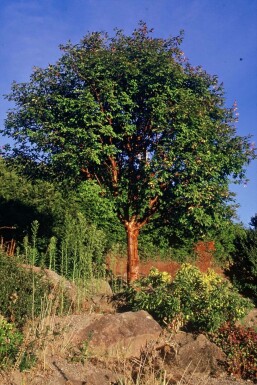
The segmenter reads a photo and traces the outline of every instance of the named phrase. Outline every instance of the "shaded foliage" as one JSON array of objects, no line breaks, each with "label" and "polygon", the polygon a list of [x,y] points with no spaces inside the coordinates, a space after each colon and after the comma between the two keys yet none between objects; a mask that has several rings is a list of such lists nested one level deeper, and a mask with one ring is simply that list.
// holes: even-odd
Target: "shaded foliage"
[{"label": "shaded foliage", "polygon": [[241,292],[251,298],[257,303],[257,228],[253,229],[241,229],[237,234],[234,243],[235,249],[232,255],[232,263],[230,267],[227,272],[228,275]]},{"label": "shaded foliage", "polygon": [[0,300],[0,313],[9,321],[14,323],[17,327],[21,328],[27,320],[35,316],[39,315],[40,311],[41,311],[42,299],[50,293],[50,286],[41,280],[40,276],[36,275],[30,270],[26,270],[19,265],[19,261],[13,257],[9,257],[2,253],[0,253],[0,279],[1,283]]},{"label": "shaded foliage", "polygon": [[[24,176],[19,175],[19,167],[14,172],[14,166],[6,164],[4,160],[0,158],[0,177],[2,182],[0,188],[0,227],[15,227],[14,232],[9,232],[8,236],[14,237],[18,241],[22,241],[23,237],[29,233],[32,222],[36,220],[40,223],[39,235],[43,243],[52,235],[54,231],[62,222],[63,213],[66,208],[65,202],[62,196],[51,183],[39,180],[33,180],[29,179]],[[5,238],[6,231],[1,231]]]}]

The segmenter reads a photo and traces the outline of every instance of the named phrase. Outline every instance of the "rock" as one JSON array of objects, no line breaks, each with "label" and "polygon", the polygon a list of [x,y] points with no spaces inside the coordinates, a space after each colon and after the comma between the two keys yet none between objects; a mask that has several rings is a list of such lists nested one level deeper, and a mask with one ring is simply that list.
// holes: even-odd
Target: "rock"
[{"label": "rock", "polygon": [[53,290],[57,291],[58,290],[64,290],[71,302],[76,302],[77,295],[78,289],[75,284],[69,281],[64,277],[49,269],[44,269],[40,267],[35,266],[31,265],[23,264],[20,266],[27,270],[31,270],[37,274],[41,274],[43,278],[44,279],[48,281],[51,285]]},{"label": "rock", "polygon": [[106,280],[93,278],[86,282],[85,289],[83,291],[72,282],[71,282],[64,277],[49,269],[44,269],[40,267],[30,265],[22,264],[22,267],[27,270],[32,269],[37,274],[41,274],[44,280],[47,280],[51,286],[51,293],[53,298],[64,292],[66,296],[71,302],[73,309],[85,311],[89,310],[100,313],[113,313],[115,310],[111,300],[113,295],[112,290],[109,284]]},{"label": "rock", "polygon": [[103,385],[118,384],[118,375],[108,369],[94,366],[88,361],[84,363],[70,363],[59,357],[52,357],[52,360],[47,362],[47,369],[43,371],[42,370],[34,371],[36,370],[27,371],[22,373],[17,371],[8,374],[8,376],[0,376],[0,385],[19,385],[21,384],[36,385]]},{"label": "rock", "polygon": [[116,309],[112,301],[113,293],[109,283],[105,280],[101,279],[97,279],[93,278],[95,279],[90,280],[86,287],[88,294],[89,302],[91,307],[91,311],[97,312],[98,313],[114,313]]},{"label": "rock", "polygon": [[187,370],[187,373],[203,373],[213,375],[218,375],[223,372],[222,364],[225,364],[226,356],[221,349],[211,342],[202,334],[195,336],[194,335],[182,332],[178,332],[174,337],[174,341],[176,342],[177,346],[176,365]]},{"label": "rock", "polygon": [[48,381],[48,385],[61,385],[63,380],[63,384],[68,385],[82,385],[86,384],[95,385],[107,385],[117,383],[118,379],[117,375],[110,370],[106,369],[107,368],[96,367],[88,361],[84,363],[68,363],[62,359],[56,358],[52,363],[53,372],[52,375],[52,380]]},{"label": "rock", "polygon": [[146,311],[139,311],[137,312],[129,312],[118,314],[113,314],[103,315],[93,321],[74,336],[72,343],[76,345],[87,342],[90,353],[97,356],[106,355],[110,357],[121,357],[125,358],[134,357],[139,357],[142,348],[149,342],[153,340],[157,340],[162,331],[160,326]]},{"label": "rock", "polygon": [[109,283],[106,280],[97,278],[92,278],[88,283],[86,287],[88,291],[91,295],[101,296],[105,295],[106,296],[110,296],[110,298],[113,294],[112,290]]}]

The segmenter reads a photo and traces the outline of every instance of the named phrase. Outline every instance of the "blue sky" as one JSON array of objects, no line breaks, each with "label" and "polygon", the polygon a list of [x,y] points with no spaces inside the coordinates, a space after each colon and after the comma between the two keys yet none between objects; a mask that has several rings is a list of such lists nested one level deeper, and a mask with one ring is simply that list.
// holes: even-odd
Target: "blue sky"
[{"label": "blue sky", "polygon": [[[1,56],[0,67],[0,127],[2,128],[7,111],[11,106],[1,95],[9,93],[12,81],[23,82],[28,80],[34,66],[44,67],[56,61],[60,55],[58,45],[70,40],[74,43],[78,42],[87,32],[104,30],[111,33],[116,26],[130,34],[137,26],[139,20],[145,20],[149,27],[154,27],[156,37],[176,36],[181,29],[185,29],[185,37],[182,48],[192,65],[202,65],[208,73],[218,75],[220,81],[224,82],[227,107],[232,106],[233,102],[237,101],[240,116],[237,125],[238,134],[243,135],[253,134],[251,141],[257,143],[257,0],[110,0],[1,0],[0,15],[0,50]],[[257,211],[257,160],[247,168],[247,177],[251,180],[245,185],[235,186],[231,189],[237,193],[237,201],[241,206],[238,211],[239,218],[246,226]],[[8,140],[0,136],[0,145],[5,144]]]}]

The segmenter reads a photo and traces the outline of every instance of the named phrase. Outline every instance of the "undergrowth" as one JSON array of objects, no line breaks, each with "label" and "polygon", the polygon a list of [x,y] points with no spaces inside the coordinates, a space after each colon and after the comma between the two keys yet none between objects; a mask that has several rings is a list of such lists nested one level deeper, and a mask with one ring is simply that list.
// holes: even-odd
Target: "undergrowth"
[{"label": "undergrowth", "polygon": [[5,317],[8,322],[12,322],[20,329],[23,327],[27,320],[35,317],[39,315],[41,311],[41,301],[44,296],[50,294],[50,285],[45,281],[43,281],[41,276],[34,273],[32,269],[28,268],[26,269],[20,266],[19,260],[14,257],[10,257],[0,252],[0,280],[1,284],[0,297],[0,312]]},{"label": "undergrowth", "polygon": [[257,332],[253,328],[249,328],[241,325],[235,325],[226,323],[214,333],[209,334],[209,338],[224,351],[227,356],[227,369],[230,374],[247,380],[249,379],[257,382]]}]

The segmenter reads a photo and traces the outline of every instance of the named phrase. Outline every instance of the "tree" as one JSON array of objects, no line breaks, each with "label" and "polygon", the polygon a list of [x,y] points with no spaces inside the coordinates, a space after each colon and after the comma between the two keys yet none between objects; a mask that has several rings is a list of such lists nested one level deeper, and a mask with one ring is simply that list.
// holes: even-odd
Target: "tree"
[{"label": "tree", "polygon": [[249,225],[250,223],[250,227],[251,225],[256,231],[257,229],[257,213],[252,217],[251,218]]},{"label": "tree", "polygon": [[226,274],[231,278],[232,282],[236,285],[241,293],[250,297],[257,304],[257,257],[256,259],[257,251],[257,231],[256,226],[254,229],[250,228],[247,229],[243,228],[239,228],[235,235],[235,241],[234,239],[235,249],[232,255],[232,262]]},{"label": "tree", "polygon": [[114,200],[117,214],[127,233],[128,263],[128,281],[136,280],[139,273],[138,236],[141,229],[158,213],[184,221],[192,231],[199,227],[201,232],[212,223],[218,212],[222,216],[230,199],[228,188],[229,177],[240,180],[244,177],[243,165],[253,157],[247,137],[236,136],[234,110],[225,108],[222,87],[215,76],[210,76],[200,67],[191,67],[179,47],[182,41],[182,32],[178,37],[165,39],[155,37],[142,21],[130,37],[118,30],[113,38],[105,33],[89,33],[76,45],[69,43],[61,47],[63,54],[55,64],[43,69],[35,68],[29,82],[20,84],[14,83],[8,99],[16,104],[16,108],[9,112],[3,133],[13,138],[16,144],[11,155],[21,161],[26,161],[29,168],[36,163],[41,170],[62,178],[70,178],[77,183],[80,179],[96,180],[104,194],[110,195]]},{"label": "tree", "polygon": [[57,190],[53,184],[47,181],[37,180],[32,181],[18,173],[19,169],[15,171],[11,164],[5,162],[4,159],[0,158],[0,177],[1,181],[0,190],[0,234],[8,238],[14,238],[19,242],[23,240],[24,236],[30,232],[32,222],[36,220],[40,222],[40,228],[39,235],[42,245],[47,242],[49,238],[59,230],[63,223],[64,214],[73,203],[68,201],[67,196],[63,197],[61,193]]}]

